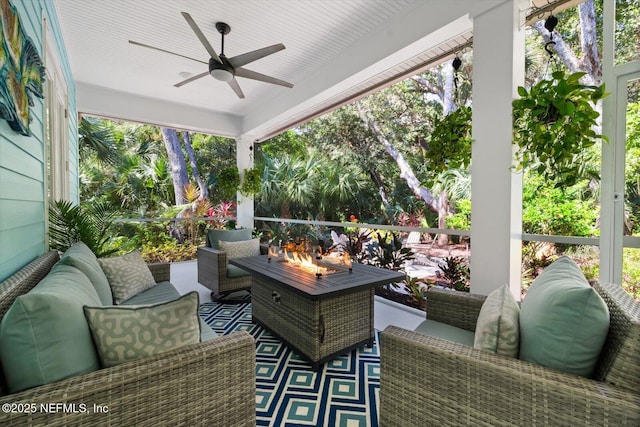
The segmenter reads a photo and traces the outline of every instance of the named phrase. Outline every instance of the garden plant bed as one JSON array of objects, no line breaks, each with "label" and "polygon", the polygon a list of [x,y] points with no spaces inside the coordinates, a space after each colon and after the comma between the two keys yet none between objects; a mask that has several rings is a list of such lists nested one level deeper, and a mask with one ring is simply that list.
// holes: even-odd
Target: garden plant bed
[{"label": "garden plant bed", "polygon": [[[424,286],[434,286],[442,280],[437,276],[437,272],[440,271],[437,267],[446,257],[459,257],[467,260],[469,256],[469,249],[467,244],[454,244],[443,246],[439,246],[427,244],[423,244],[421,248],[412,248],[415,255],[412,264],[412,270],[409,275],[417,276]],[[406,288],[404,284],[399,284],[398,288],[391,286],[383,286],[376,288],[375,293],[384,298],[411,307],[426,311],[427,304],[426,299],[412,295]]]}]

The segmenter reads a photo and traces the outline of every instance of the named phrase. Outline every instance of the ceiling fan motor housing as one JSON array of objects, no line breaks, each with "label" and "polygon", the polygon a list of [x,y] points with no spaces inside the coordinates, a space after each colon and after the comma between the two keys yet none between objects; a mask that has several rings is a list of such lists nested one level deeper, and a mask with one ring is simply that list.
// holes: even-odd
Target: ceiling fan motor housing
[{"label": "ceiling fan motor housing", "polygon": [[209,72],[211,76],[218,80],[227,82],[232,80],[235,76],[235,72],[232,66],[225,61],[221,54],[220,56],[222,62],[219,62],[212,58],[209,59]]}]

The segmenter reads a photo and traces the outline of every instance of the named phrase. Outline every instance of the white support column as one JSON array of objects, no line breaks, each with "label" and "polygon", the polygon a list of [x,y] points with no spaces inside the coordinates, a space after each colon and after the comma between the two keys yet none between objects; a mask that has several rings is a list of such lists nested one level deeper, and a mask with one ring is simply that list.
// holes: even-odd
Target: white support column
[{"label": "white support column", "polygon": [[[254,138],[250,135],[244,134],[237,138],[236,137],[237,155],[237,165],[242,183],[244,176],[244,171],[254,167],[254,157],[253,148]],[[237,192],[237,198],[238,202],[237,209],[237,227],[252,228],[254,227],[254,202],[253,197],[246,197]]]},{"label": "white support column", "polygon": [[522,175],[510,172],[513,157],[512,138],[512,101],[517,95],[517,85],[524,85],[524,53],[525,39],[524,12],[529,3],[518,0],[509,0],[474,18],[473,37],[473,123],[472,130],[475,141],[472,147],[471,279],[471,292],[485,295],[506,283],[510,285],[512,291],[519,300],[521,277],[522,197]]},{"label": "white support column", "polygon": [[[603,47],[602,52],[603,74],[603,80],[610,95],[603,100],[602,132],[609,138],[609,144],[602,143],[601,189],[600,198],[601,209],[600,214],[600,260],[599,279],[604,282],[622,283],[623,235],[624,203],[624,184],[625,145],[624,124],[620,141],[618,129],[618,115],[626,115],[625,105],[619,109],[618,84],[614,70],[615,42],[614,38],[615,18],[615,2],[603,2]],[[626,92],[622,96],[626,102]]]}]

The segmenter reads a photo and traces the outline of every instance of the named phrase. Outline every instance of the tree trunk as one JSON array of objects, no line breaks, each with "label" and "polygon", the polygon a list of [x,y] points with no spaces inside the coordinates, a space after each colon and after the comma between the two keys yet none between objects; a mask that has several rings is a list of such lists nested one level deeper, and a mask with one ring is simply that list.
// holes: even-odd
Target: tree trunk
[{"label": "tree trunk", "polygon": [[443,104],[443,116],[447,116],[447,115],[455,110],[454,99],[456,95],[456,89],[454,83],[454,70],[452,65],[446,65],[443,70],[444,72],[444,88],[442,100]]},{"label": "tree trunk", "polygon": [[[443,229],[447,228],[446,222],[446,218],[450,215],[449,202],[448,192],[446,190],[442,190],[438,198],[437,209],[438,207],[438,228]],[[437,246],[446,246],[449,241],[449,235],[440,233],[436,241]]]},{"label": "tree trunk", "polygon": [[205,181],[200,176],[192,146],[191,147],[190,136],[188,132],[184,131],[183,134],[183,139],[185,146],[189,159],[192,170],[192,174],[198,185],[200,192],[199,200],[204,200],[208,198],[208,189]]},{"label": "tree trunk", "polygon": [[583,55],[581,62],[582,67],[592,79],[594,84],[600,84],[602,77],[602,65],[601,58],[597,43],[596,34],[596,15],[594,1],[589,0],[580,4],[578,9],[580,18],[581,44]]},{"label": "tree trunk", "polygon": [[361,118],[373,132],[384,147],[387,153],[394,159],[400,170],[400,176],[407,184],[416,197],[424,201],[427,207],[434,212],[438,213],[438,202],[433,196],[430,190],[422,186],[408,163],[404,157],[384,134],[375,121],[369,118],[362,106],[356,106],[357,110]]},{"label": "tree trunk", "polygon": [[601,60],[596,37],[596,23],[595,8],[593,0],[589,0],[579,5],[579,11],[581,38],[581,44],[583,57],[579,59],[567,44],[559,33],[554,32],[552,39],[549,32],[544,26],[544,21],[537,21],[533,26],[542,37],[546,43],[553,41],[555,44],[548,48],[555,52],[560,60],[568,69],[571,73],[583,71],[588,74],[580,80],[585,84],[592,85],[600,84],[602,76]]},{"label": "tree trunk", "polygon": [[171,168],[175,198],[175,204],[179,205],[187,203],[184,190],[188,182],[187,170],[184,156],[181,149],[180,142],[175,129],[161,128],[164,142]]},{"label": "tree trunk", "polygon": [[381,198],[384,207],[387,209],[390,207],[388,196],[381,176],[374,170],[368,170],[369,174],[372,180],[375,184],[378,189],[378,192]]}]

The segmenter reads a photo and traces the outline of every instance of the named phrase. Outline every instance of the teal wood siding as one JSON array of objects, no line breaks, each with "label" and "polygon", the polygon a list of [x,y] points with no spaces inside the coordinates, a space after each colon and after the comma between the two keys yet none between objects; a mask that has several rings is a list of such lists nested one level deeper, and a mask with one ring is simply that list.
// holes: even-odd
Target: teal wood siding
[{"label": "teal wood siding", "polygon": [[[44,136],[45,132],[44,117],[44,101],[34,97],[34,105],[31,110],[33,119],[30,125],[32,136],[26,137],[12,131],[6,121],[0,119],[0,282],[46,250],[45,210],[46,206],[45,172],[46,162]],[[51,31],[68,87],[69,132],[70,196],[72,201],[78,201],[78,170],[77,123],[75,86],[72,76],[53,0],[10,0],[17,10],[26,34],[32,39],[41,57],[44,58],[43,41],[43,15]]]}]

